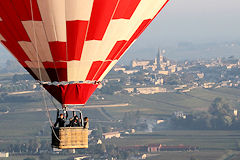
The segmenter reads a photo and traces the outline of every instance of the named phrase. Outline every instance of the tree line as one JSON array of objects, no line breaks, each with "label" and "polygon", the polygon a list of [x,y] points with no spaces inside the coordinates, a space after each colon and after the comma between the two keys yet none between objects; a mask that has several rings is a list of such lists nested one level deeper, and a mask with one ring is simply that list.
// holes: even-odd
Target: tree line
[{"label": "tree line", "polygon": [[219,97],[218,97],[213,100],[207,112],[198,112],[193,114],[189,114],[185,117],[180,117],[172,116],[170,120],[171,127],[177,129],[213,129],[217,130],[220,129],[227,130],[240,129],[240,117],[237,110],[235,109],[228,103],[223,99]]}]

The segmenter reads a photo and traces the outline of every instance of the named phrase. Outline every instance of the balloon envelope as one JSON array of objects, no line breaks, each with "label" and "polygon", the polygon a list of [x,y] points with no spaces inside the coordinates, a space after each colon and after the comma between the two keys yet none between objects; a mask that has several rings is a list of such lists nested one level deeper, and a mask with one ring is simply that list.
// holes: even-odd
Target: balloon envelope
[{"label": "balloon envelope", "polygon": [[[26,70],[37,80],[45,82],[43,86],[62,104],[85,104],[98,85],[96,82],[101,81],[131,45],[151,22],[160,11],[164,7],[168,0],[0,0],[0,38],[1,42],[13,55]],[[59,84],[51,83],[53,82],[59,82]]]}]

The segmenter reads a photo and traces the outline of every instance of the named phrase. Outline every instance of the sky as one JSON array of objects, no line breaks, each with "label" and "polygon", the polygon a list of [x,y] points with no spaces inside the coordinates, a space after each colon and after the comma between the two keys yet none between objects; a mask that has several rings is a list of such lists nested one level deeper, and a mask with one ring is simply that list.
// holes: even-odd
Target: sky
[{"label": "sky", "polygon": [[135,45],[137,47],[142,44],[151,45],[157,45],[181,42],[181,41],[192,42],[220,42],[225,41],[240,40],[240,0],[170,0],[166,6],[162,11],[147,29],[139,39]]},{"label": "sky", "polygon": [[[170,0],[165,7],[145,31],[131,47],[123,58],[121,62],[128,61],[125,59],[133,59],[134,57],[138,57],[142,59],[152,58],[156,53],[158,49],[175,46],[179,43],[184,42],[189,42],[194,44],[217,43],[240,41],[240,0]],[[169,57],[176,59],[184,59],[188,58],[190,54],[184,54],[170,53],[166,51]],[[191,56],[197,58],[200,56],[193,54]],[[209,53],[206,53],[201,56],[202,57],[206,56]],[[222,54],[222,56],[226,56],[226,54]]]}]

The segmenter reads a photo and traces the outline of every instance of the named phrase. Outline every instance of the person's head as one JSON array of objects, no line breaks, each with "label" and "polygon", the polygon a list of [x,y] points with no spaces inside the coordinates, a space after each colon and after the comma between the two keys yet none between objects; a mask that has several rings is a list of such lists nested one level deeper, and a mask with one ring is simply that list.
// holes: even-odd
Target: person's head
[{"label": "person's head", "polygon": [[88,122],[88,117],[84,117],[84,121]]},{"label": "person's head", "polygon": [[61,120],[62,118],[63,120],[63,116],[64,117],[62,113],[60,115]]}]

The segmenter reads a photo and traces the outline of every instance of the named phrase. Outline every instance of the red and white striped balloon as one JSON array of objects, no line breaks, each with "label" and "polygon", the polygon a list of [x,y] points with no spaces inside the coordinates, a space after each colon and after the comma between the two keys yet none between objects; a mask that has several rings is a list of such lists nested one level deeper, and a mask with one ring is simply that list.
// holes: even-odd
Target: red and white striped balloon
[{"label": "red and white striped balloon", "polygon": [[1,42],[13,55],[26,70],[37,80],[45,82],[76,82],[74,83],[64,83],[55,85],[50,83],[43,85],[61,104],[85,104],[98,85],[96,82],[101,81],[131,45],[151,22],[160,11],[164,7],[168,0],[0,0],[0,38]]}]

